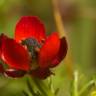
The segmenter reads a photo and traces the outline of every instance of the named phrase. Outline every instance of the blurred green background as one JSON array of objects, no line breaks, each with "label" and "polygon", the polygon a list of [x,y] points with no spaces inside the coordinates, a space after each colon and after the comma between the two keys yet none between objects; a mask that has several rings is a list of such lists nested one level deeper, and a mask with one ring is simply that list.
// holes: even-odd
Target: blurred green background
[{"label": "blurred green background", "polygon": [[[61,16],[64,23],[64,28],[67,35],[68,42],[70,46],[70,50],[72,57],[72,61],[70,66],[73,68],[73,71],[77,70],[79,73],[79,88],[80,86],[81,90],[84,85],[85,84],[93,78],[95,79],[96,78],[95,74],[96,76],[96,0],[58,0],[58,7],[60,11]],[[53,9],[52,0],[0,0],[0,33],[4,33],[11,37],[14,37],[14,34],[15,26],[17,22],[20,18],[21,16],[30,15],[35,15],[37,16],[44,22],[46,29],[47,34],[50,34],[52,32],[57,31],[57,30],[54,17],[53,14]],[[72,86],[71,87],[72,80],[69,75],[70,75],[68,72],[68,68],[66,68],[67,63],[66,65],[63,61],[62,64],[56,68],[54,68],[55,74],[55,76],[53,76],[53,84],[55,89],[59,88],[58,96],[71,96]],[[16,79],[5,78],[1,76],[0,81],[0,96],[24,96],[21,94],[21,90],[27,90],[27,86],[25,82],[25,81],[27,77],[25,76],[24,78]],[[91,88],[92,90],[85,93],[87,94],[83,96],[90,96],[91,91],[96,89],[96,88]]]}]

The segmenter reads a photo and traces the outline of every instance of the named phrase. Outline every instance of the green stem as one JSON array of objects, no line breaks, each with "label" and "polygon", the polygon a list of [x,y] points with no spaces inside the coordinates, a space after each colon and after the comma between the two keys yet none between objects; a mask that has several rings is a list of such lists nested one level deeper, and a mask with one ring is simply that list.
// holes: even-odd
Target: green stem
[{"label": "green stem", "polygon": [[74,74],[74,96],[78,96],[78,73],[77,70]]},{"label": "green stem", "polygon": [[47,85],[46,87],[46,84],[41,80],[34,78],[33,80],[36,85],[40,91],[45,95],[43,96],[55,96],[53,92],[51,92],[53,91],[49,89]]},{"label": "green stem", "polygon": [[29,78],[26,79],[28,79],[27,82],[29,88],[33,96],[37,96],[39,95],[33,95],[36,94],[36,91],[40,93],[41,95],[40,96],[55,96],[55,95],[52,90],[51,90],[47,84],[49,83],[46,83],[42,80],[35,78],[31,78],[33,77]]},{"label": "green stem", "polygon": [[84,85],[84,87],[80,90],[79,95],[82,96],[82,95],[90,86],[95,85],[95,81],[93,80],[91,80],[91,81]]},{"label": "green stem", "polygon": [[78,72],[76,71],[74,72],[73,85],[72,96],[79,96],[78,91]]}]

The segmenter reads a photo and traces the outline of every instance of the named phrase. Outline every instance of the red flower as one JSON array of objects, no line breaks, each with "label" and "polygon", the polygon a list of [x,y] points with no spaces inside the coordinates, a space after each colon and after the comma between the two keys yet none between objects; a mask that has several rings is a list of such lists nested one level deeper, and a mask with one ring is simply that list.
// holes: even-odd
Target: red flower
[{"label": "red flower", "polygon": [[[12,74],[12,77],[15,77],[14,74],[16,75],[18,70],[20,71],[21,70],[32,75],[32,76],[37,77],[43,79],[50,75],[52,73],[50,70],[50,68],[57,66],[64,58],[66,56],[67,50],[67,45],[65,37],[64,37],[60,39],[58,33],[55,32],[50,35],[51,36],[46,36],[45,32],[45,28],[41,21],[36,17],[34,16],[26,16],[22,17],[18,23],[17,23],[15,31],[15,40],[9,38],[5,36],[7,38],[1,40],[0,38],[0,52],[2,60],[7,64],[9,68],[13,68],[15,70],[7,70],[6,73],[8,75]],[[22,73],[21,71],[20,75],[21,77],[21,73]],[[19,77],[18,75],[17,77]]]}]

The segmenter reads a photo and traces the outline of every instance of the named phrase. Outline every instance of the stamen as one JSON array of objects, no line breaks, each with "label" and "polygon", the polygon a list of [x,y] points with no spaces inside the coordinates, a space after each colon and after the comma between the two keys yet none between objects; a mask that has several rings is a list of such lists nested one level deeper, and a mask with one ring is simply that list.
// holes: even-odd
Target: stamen
[{"label": "stamen", "polygon": [[40,48],[36,47],[35,46],[35,51],[38,52],[40,51]]},{"label": "stamen", "polygon": [[44,43],[45,41],[45,39],[43,39],[42,38],[41,43]]},{"label": "stamen", "polygon": [[30,53],[31,53],[32,59],[36,59],[38,52],[39,52],[42,45],[34,38],[29,38],[25,40],[21,43],[24,45],[26,45]]},{"label": "stamen", "polygon": [[29,38],[25,40],[22,42],[23,45],[32,46],[36,47],[41,48],[41,46],[38,41],[34,38]]}]

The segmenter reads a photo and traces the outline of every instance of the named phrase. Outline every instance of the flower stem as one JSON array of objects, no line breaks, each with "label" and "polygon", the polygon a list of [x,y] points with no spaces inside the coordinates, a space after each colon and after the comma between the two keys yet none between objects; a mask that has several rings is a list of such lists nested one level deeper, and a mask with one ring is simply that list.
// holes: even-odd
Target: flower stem
[{"label": "flower stem", "polygon": [[78,91],[78,72],[76,71],[75,70],[73,79],[72,83],[72,87],[71,90],[72,88],[71,92],[72,92],[71,96],[79,96]]},{"label": "flower stem", "polygon": [[[55,96],[55,95],[52,90],[51,90],[47,84],[49,83],[46,83],[42,80],[35,78],[31,78],[33,77],[29,78],[28,79],[28,83],[29,81],[28,85],[30,88],[28,89],[33,90],[31,92],[33,95],[34,96],[35,93],[36,95],[36,92],[38,92],[40,93],[40,96]],[[37,94],[36,96],[38,96]],[[35,91],[35,92],[34,92],[34,91]]]},{"label": "flower stem", "polygon": [[45,96],[55,96],[52,91],[52,90],[49,89],[47,85],[46,87],[46,83],[45,85],[44,81],[34,78],[33,80],[35,84],[38,88],[44,95]]},{"label": "flower stem", "polygon": [[78,72],[76,70],[74,73],[74,96],[79,96],[78,91]]}]

